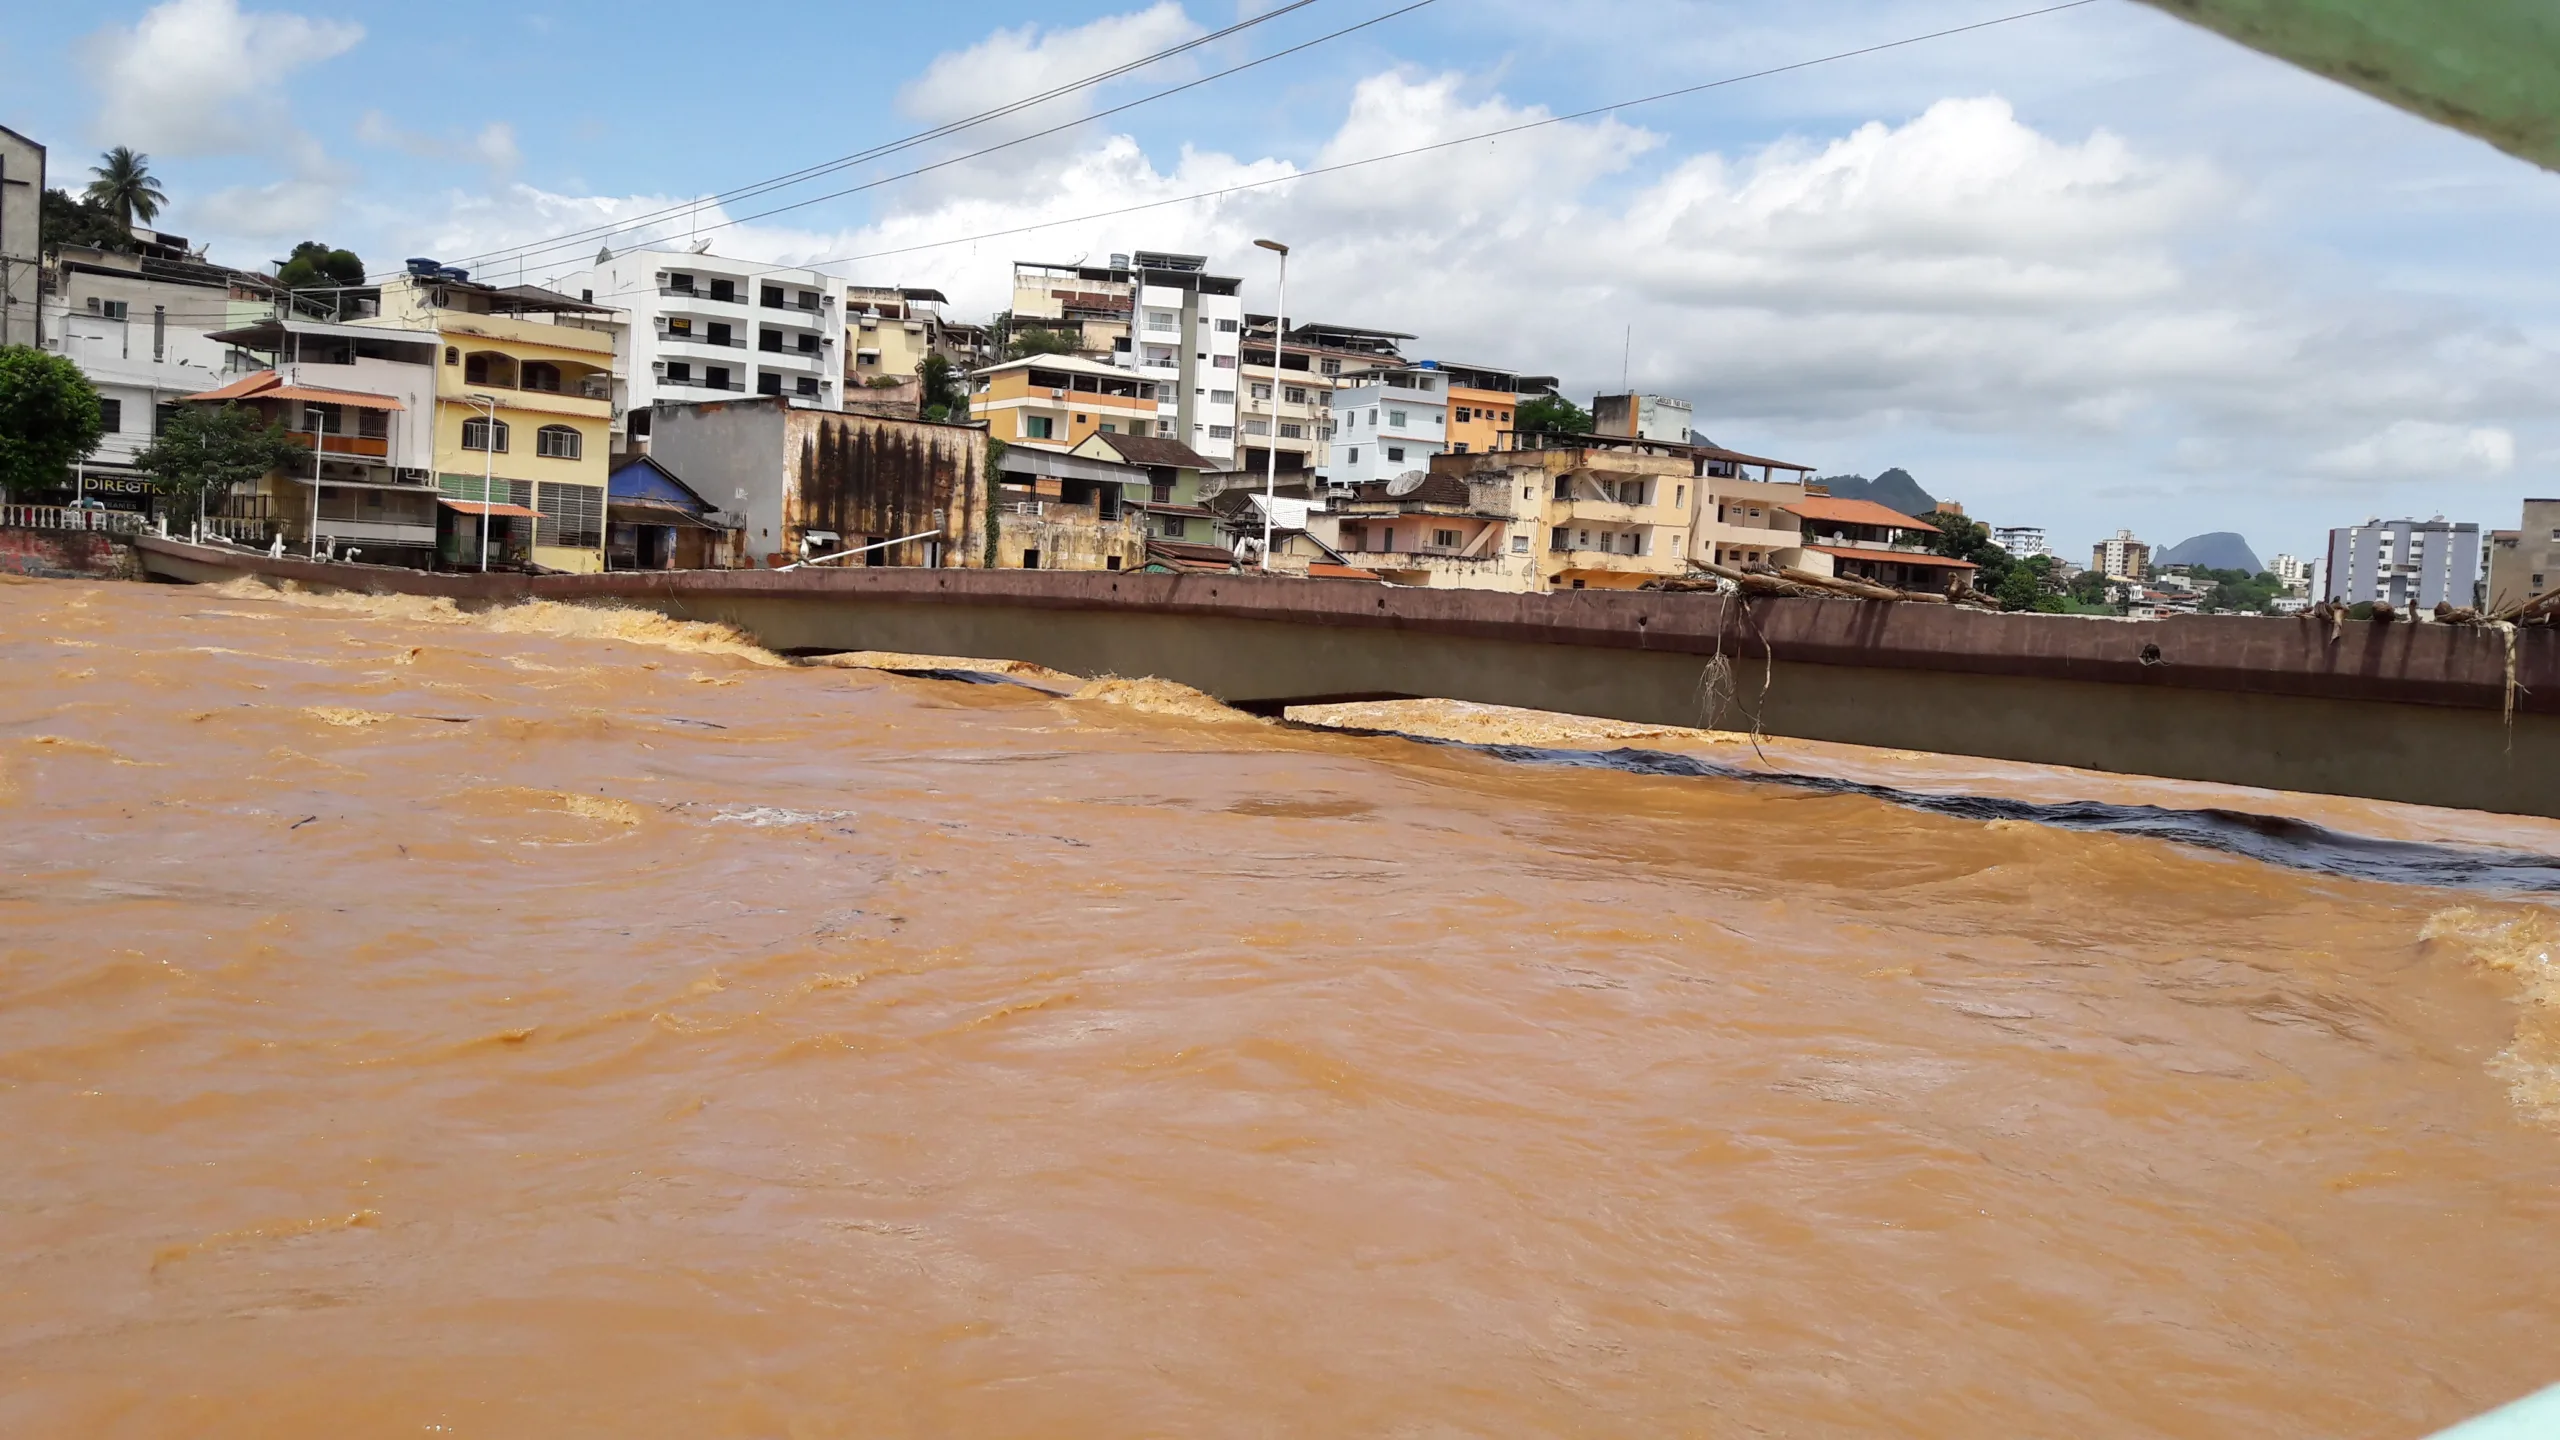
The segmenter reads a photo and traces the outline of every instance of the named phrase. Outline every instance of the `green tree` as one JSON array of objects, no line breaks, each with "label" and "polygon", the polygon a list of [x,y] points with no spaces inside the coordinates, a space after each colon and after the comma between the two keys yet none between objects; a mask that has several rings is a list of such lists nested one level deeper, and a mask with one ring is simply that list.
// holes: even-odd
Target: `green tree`
[{"label": "green tree", "polygon": [[2097,570],[2085,568],[2073,577],[2068,588],[2070,600],[2085,606],[2102,607],[2107,604],[2108,578]]},{"label": "green tree", "polygon": [[1001,518],[1003,508],[1001,462],[1007,446],[1005,441],[990,435],[987,440],[984,484],[986,495],[984,510],[984,568],[993,569],[998,567]]},{"label": "green tree", "polygon": [[102,411],[96,391],[79,367],[68,359],[26,346],[0,347],[0,495],[15,495],[67,485],[73,464],[94,449],[103,432]]},{"label": "green tree", "polygon": [[351,251],[331,248],[323,242],[307,241],[297,244],[287,259],[278,265],[277,281],[290,291],[310,293],[314,302],[326,306],[328,312],[344,315],[351,312],[352,291],[364,285],[365,267],[360,258]]},{"label": "green tree", "polygon": [[77,199],[60,190],[47,189],[42,197],[40,220],[40,250],[49,256],[64,245],[87,246],[110,251],[131,251],[135,240],[109,211],[89,201]]},{"label": "green tree", "polygon": [[948,358],[938,354],[929,354],[918,364],[921,415],[925,420],[965,424],[969,418],[970,404],[964,382],[959,379],[956,368]]},{"label": "green tree", "polygon": [[2063,613],[2069,608],[2052,576],[2053,560],[2048,556],[2038,555],[2014,561],[1992,592],[2004,610],[2049,613]]},{"label": "green tree", "polygon": [[93,168],[93,180],[86,189],[86,199],[113,214],[129,233],[137,217],[146,224],[155,220],[161,208],[168,203],[168,197],[148,169],[149,157],[121,144],[102,154],[101,164]]},{"label": "green tree", "polygon": [[252,484],[270,472],[299,467],[310,453],[280,426],[267,424],[255,411],[236,405],[180,405],[151,445],[136,458],[136,467],[152,477],[168,499],[171,514],[206,514],[217,510],[232,488]]},{"label": "green tree", "polygon": [[1560,395],[1543,395],[1516,405],[1514,409],[1514,430],[1519,434],[1587,435],[1592,433],[1593,422],[1589,413]]},{"label": "green tree", "polygon": [[1076,349],[1076,337],[1070,332],[1055,329],[1027,327],[1013,331],[1004,348],[1004,358],[1011,360],[1043,355],[1070,354]]},{"label": "green tree", "polygon": [[2000,599],[2004,608],[2025,609],[2028,605],[2010,605],[2004,593],[2017,561],[1990,539],[1989,527],[1956,513],[1940,510],[1921,518],[1936,529],[1936,533],[1927,537],[1928,547],[1935,554],[1970,562],[1977,567],[1973,577],[1974,588]]}]

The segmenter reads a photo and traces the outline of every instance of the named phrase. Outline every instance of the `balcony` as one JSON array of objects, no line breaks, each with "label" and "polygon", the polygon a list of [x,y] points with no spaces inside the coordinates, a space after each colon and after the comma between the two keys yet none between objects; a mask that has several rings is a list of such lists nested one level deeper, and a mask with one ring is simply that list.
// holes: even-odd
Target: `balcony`
[{"label": "balcony", "polygon": [[657,377],[660,384],[667,387],[704,389],[742,393],[745,388],[743,378],[733,379],[725,383],[715,383],[707,378],[690,376],[680,377],[670,375]]},{"label": "balcony", "polygon": [[1630,573],[1674,573],[1686,567],[1684,557],[1668,554],[1638,555],[1578,548],[1562,552],[1548,552],[1551,560],[1560,559],[1566,569]]},{"label": "balcony", "polygon": [[694,345],[717,348],[745,348],[746,342],[742,336],[733,334],[724,339],[716,339],[704,332],[684,332],[669,330],[659,330],[656,337],[661,343]]},{"label": "balcony", "polygon": [[1660,523],[1661,517],[1653,512],[1655,507],[1634,505],[1614,501],[1574,499],[1558,503],[1559,523],[1567,519],[1586,522],[1630,525]]},{"label": "balcony", "polygon": [[285,433],[290,441],[305,448],[315,448],[315,441],[325,441],[325,452],[332,456],[360,456],[380,459],[388,457],[389,443],[387,438],[332,433],[325,436],[316,436],[311,432],[288,429]]},{"label": "balcony", "polygon": [[739,306],[743,308],[751,306],[751,298],[742,292],[724,296],[716,295],[706,289],[661,285],[658,289],[659,296],[688,300],[697,300],[715,304]]},{"label": "balcony", "polygon": [[431,547],[437,545],[437,526],[433,523],[406,523],[378,520],[339,519],[323,515],[316,526],[316,534],[340,544],[374,544]]}]

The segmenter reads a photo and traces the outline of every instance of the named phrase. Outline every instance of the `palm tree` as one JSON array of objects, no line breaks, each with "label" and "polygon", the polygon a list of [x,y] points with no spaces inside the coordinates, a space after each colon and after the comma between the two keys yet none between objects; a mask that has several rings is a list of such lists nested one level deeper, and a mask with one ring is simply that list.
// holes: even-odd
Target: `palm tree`
[{"label": "palm tree", "polygon": [[94,179],[84,193],[88,200],[115,213],[129,233],[137,217],[145,223],[153,221],[168,198],[148,169],[148,156],[121,144],[102,154],[102,164],[93,168]]}]

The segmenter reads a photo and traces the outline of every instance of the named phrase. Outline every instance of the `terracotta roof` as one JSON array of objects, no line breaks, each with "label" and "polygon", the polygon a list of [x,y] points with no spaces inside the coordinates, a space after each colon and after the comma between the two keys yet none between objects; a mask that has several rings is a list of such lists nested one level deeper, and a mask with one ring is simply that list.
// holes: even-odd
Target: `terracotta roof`
[{"label": "terracotta roof", "polygon": [[535,518],[536,512],[529,508],[510,504],[496,504],[440,498],[440,504],[463,514],[475,516],[484,515]]},{"label": "terracotta roof", "polygon": [[1809,496],[1782,504],[1777,507],[1807,520],[1811,520],[1915,530],[1938,533],[1936,527],[1873,501],[1819,496]]},{"label": "terracotta roof", "polygon": [[1836,557],[1920,566],[1971,570],[1979,568],[1973,563],[1932,554],[1883,549],[1843,546],[1808,545],[1803,547]]},{"label": "terracotta roof", "polygon": [[1227,572],[1236,568],[1235,556],[1222,547],[1150,538],[1146,544],[1146,559],[1149,564],[1161,564],[1178,572]]},{"label": "terracotta roof", "polygon": [[1767,466],[1810,474],[1815,467],[1743,453],[1708,444],[1701,444],[1694,447],[1694,454],[1706,458],[1721,459],[1743,464]]},{"label": "terracotta roof", "polygon": [[1383,584],[1382,577],[1375,571],[1352,565],[1321,562],[1311,562],[1307,571],[1309,578],[1359,580]]},{"label": "terracotta roof", "polygon": [[312,403],[337,404],[368,409],[403,411],[405,407],[399,400],[386,396],[285,383],[280,372],[270,370],[256,372],[217,388],[185,397],[196,402],[227,402],[246,399],[295,400]]},{"label": "terracotta roof", "polygon": [[1363,483],[1355,487],[1352,504],[1383,504],[1406,503],[1420,505],[1465,506],[1471,501],[1470,488],[1465,480],[1456,476],[1434,471],[1428,473],[1418,488],[1401,496],[1388,494],[1388,482],[1376,481]]},{"label": "terracotta roof", "polygon": [[1176,439],[1160,437],[1098,433],[1096,438],[1120,455],[1124,462],[1144,466],[1168,466],[1177,468],[1206,469],[1213,463]]}]

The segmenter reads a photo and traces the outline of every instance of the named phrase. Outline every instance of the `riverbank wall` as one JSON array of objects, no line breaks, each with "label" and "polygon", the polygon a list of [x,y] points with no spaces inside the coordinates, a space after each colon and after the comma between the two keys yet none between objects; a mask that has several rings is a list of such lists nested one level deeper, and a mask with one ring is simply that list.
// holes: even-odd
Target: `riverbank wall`
[{"label": "riverbank wall", "polygon": [[0,526],[0,573],[42,578],[134,580],[142,577],[129,537],[111,532]]}]

